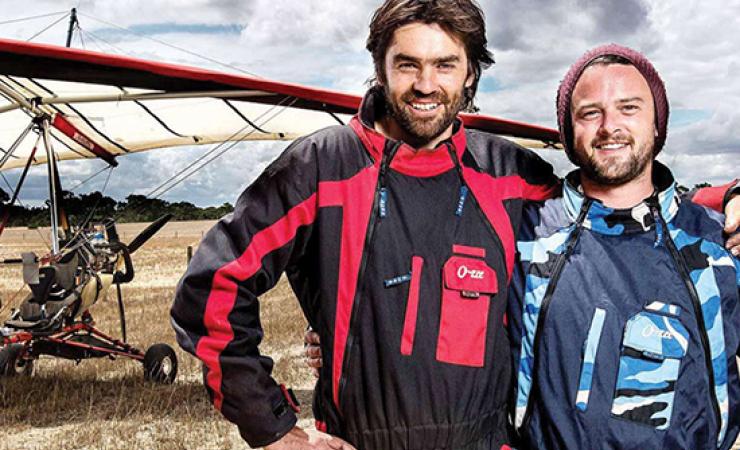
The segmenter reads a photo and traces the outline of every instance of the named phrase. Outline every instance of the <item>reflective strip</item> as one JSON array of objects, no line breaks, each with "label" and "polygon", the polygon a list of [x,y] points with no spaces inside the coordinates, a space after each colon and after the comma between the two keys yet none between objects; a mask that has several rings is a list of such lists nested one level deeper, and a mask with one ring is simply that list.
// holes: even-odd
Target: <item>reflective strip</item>
[{"label": "reflective strip", "polygon": [[388,197],[386,188],[381,188],[380,190],[379,209],[379,215],[381,218],[386,217],[387,213],[387,199]]},{"label": "reflective strip", "polygon": [[580,375],[579,384],[576,400],[576,407],[584,412],[587,408],[592,382],[595,361],[599,343],[604,324],[606,311],[600,308],[596,308],[585,344],[583,359],[583,363]]},{"label": "reflective strip", "polygon": [[389,279],[384,280],[384,287],[387,288],[399,285],[409,281],[413,278],[412,277],[411,273],[407,274],[406,274]]},{"label": "reflective strip", "polygon": [[455,214],[455,215],[459,217],[462,216],[463,211],[465,202],[466,199],[469,191],[467,187],[463,185],[460,189],[460,192],[457,207]]},{"label": "reflective strip", "polygon": [[648,310],[659,312],[673,316],[679,317],[681,312],[680,306],[673,304],[667,304],[663,302],[659,301],[653,301],[644,308]]}]

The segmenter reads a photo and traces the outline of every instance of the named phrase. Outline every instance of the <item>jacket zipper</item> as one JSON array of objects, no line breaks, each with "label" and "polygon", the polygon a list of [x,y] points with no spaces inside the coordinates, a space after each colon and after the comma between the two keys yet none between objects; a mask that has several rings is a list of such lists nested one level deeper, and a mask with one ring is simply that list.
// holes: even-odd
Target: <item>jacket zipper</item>
[{"label": "jacket zipper", "polygon": [[690,278],[684,259],[680,254],[670,234],[666,223],[662,216],[653,205],[650,206],[656,221],[656,226],[659,222],[665,235],[664,239],[669,252],[692,301],[695,314],[699,323],[700,337],[705,357],[705,361],[708,371],[711,396],[711,402],[717,423],[718,431],[718,437],[722,426],[720,410],[716,396],[715,387],[715,380],[708,335],[706,329],[703,312],[699,298],[694,285]]},{"label": "jacket zipper", "polygon": [[[392,146],[389,151],[384,151],[381,162],[378,180],[374,194],[374,198],[367,230],[365,240],[361,262],[357,280],[358,286],[362,282],[366,267],[373,236],[377,223],[381,189],[384,189],[385,176],[392,160],[402,143],[399,141]],[[360,300],[364,295],[364,291],[362,295],[355,295],[350,318],[350,322],[342,367],[342,374],[339,381],[338,402],[341,406],[342,395],[347,382],[347,374],[350,366],[351,356],[355,338],[355,330],[357,325],[358,319],[357,319]],[[338,404],[337,406],[337,412],[341,415]]]},{"label": "jacket zipper", "polygon": [[[539,350],[541,339],[542,330],[544,326],[549,305],[560,276],[567,260],[572,253],[583,229],[583,222],[586,217],[592,201],[589,199],[585,199],[575,223],[575,229],[568,238],[566,245],[566,249],[556,262],[546,291],[541,304],[540,311],[535,332],[535,340],[533,349],[534,359],[531,373],[535,374],[539,363]],[[533,405],[539,392],[539,385],[537,376],[533,374],[530,395],[520,429],[523,430],[527,428],[531,419]]]},{"label": "jacket zipper", "polygon": [[[455,150],[452,145],[448,143],[446,146],[449,154],[452,160],[459,178],[462,187],[467,187],[463,174],[461,165],[457,156],[456,148]],[[473,191],[469,187],[466,197],[472,198],[471,203],[474,205],[479,217],[483,220],[484,224],[488,222],[486,216],[482,210],[476,197]],[[485,228],[487,229],[493,240],[498,246],[501,255],[504,255],[505,251],[503,244],[500,238],[495,232],[490,222]],[[455,235],[457,235],[457,231],[459,226],[459,222],[458,220],[455,229]]]}]

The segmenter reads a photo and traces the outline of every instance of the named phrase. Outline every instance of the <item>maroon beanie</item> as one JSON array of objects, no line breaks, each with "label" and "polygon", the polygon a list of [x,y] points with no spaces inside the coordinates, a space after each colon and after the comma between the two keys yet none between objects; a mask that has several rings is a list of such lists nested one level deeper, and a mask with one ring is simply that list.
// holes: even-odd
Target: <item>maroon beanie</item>
[{"label": "maroon beanie", "polygon": [[571,117],[571,99],[576,83],[590,62],[602,56],[613,55],[622,57],[629,61],[644,77],[651,90],[655,108],[655,120],[657,132],[654,147],[654,155],[658,154],[664,145],[667,133],[667,126],[669,110],[664,83],[654,67],[646,57],[637,51],[615,44],[599,46],[589,51],[573,64],[560,84],[557,95],[556,103],[560,136],[561,141],[569,157],[573,162],[573,133]]}]

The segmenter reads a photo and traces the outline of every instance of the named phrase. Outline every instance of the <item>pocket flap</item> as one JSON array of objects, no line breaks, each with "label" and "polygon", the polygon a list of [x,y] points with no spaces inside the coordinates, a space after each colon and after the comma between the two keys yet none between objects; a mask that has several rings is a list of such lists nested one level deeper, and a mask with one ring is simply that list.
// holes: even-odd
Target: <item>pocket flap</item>
[{"label": "pocket flap", "polygon": [[626,325],[623,342],[623,346],[631,348],[652,359],[681,358],[686,354],[689,336],[688,332],[678,318],[646,311],[641,311],[628,320]]},{"label": "pocket flap", "polygon": [[463,292],[463,296],[469,298],[473,298],[480,294],[495,294],[498,290],[498,285],[495,271],[487,265],[484,260],[461,256],[452,256],[445,264],[443,270],[444,280],[446,288]]}]

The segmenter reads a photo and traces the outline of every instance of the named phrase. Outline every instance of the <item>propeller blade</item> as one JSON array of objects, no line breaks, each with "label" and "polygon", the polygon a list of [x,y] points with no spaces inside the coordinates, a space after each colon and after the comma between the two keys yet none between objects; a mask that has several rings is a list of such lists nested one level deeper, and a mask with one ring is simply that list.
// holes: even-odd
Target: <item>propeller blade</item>
[{"label": "propeller blade", "polygon": [[117,230],[114,219],[112,218],[108,218],[103,222],[105,227],[107,236],[107,240],[111,243],[120,242],[119,236]]},{"label": "propeller blade", "polygon": [[138,235],[134,238],[128,246],[129,252],[133,253],[145,243],[154,235],[173,217],[172,214],[166,214],[150,224]]}]

